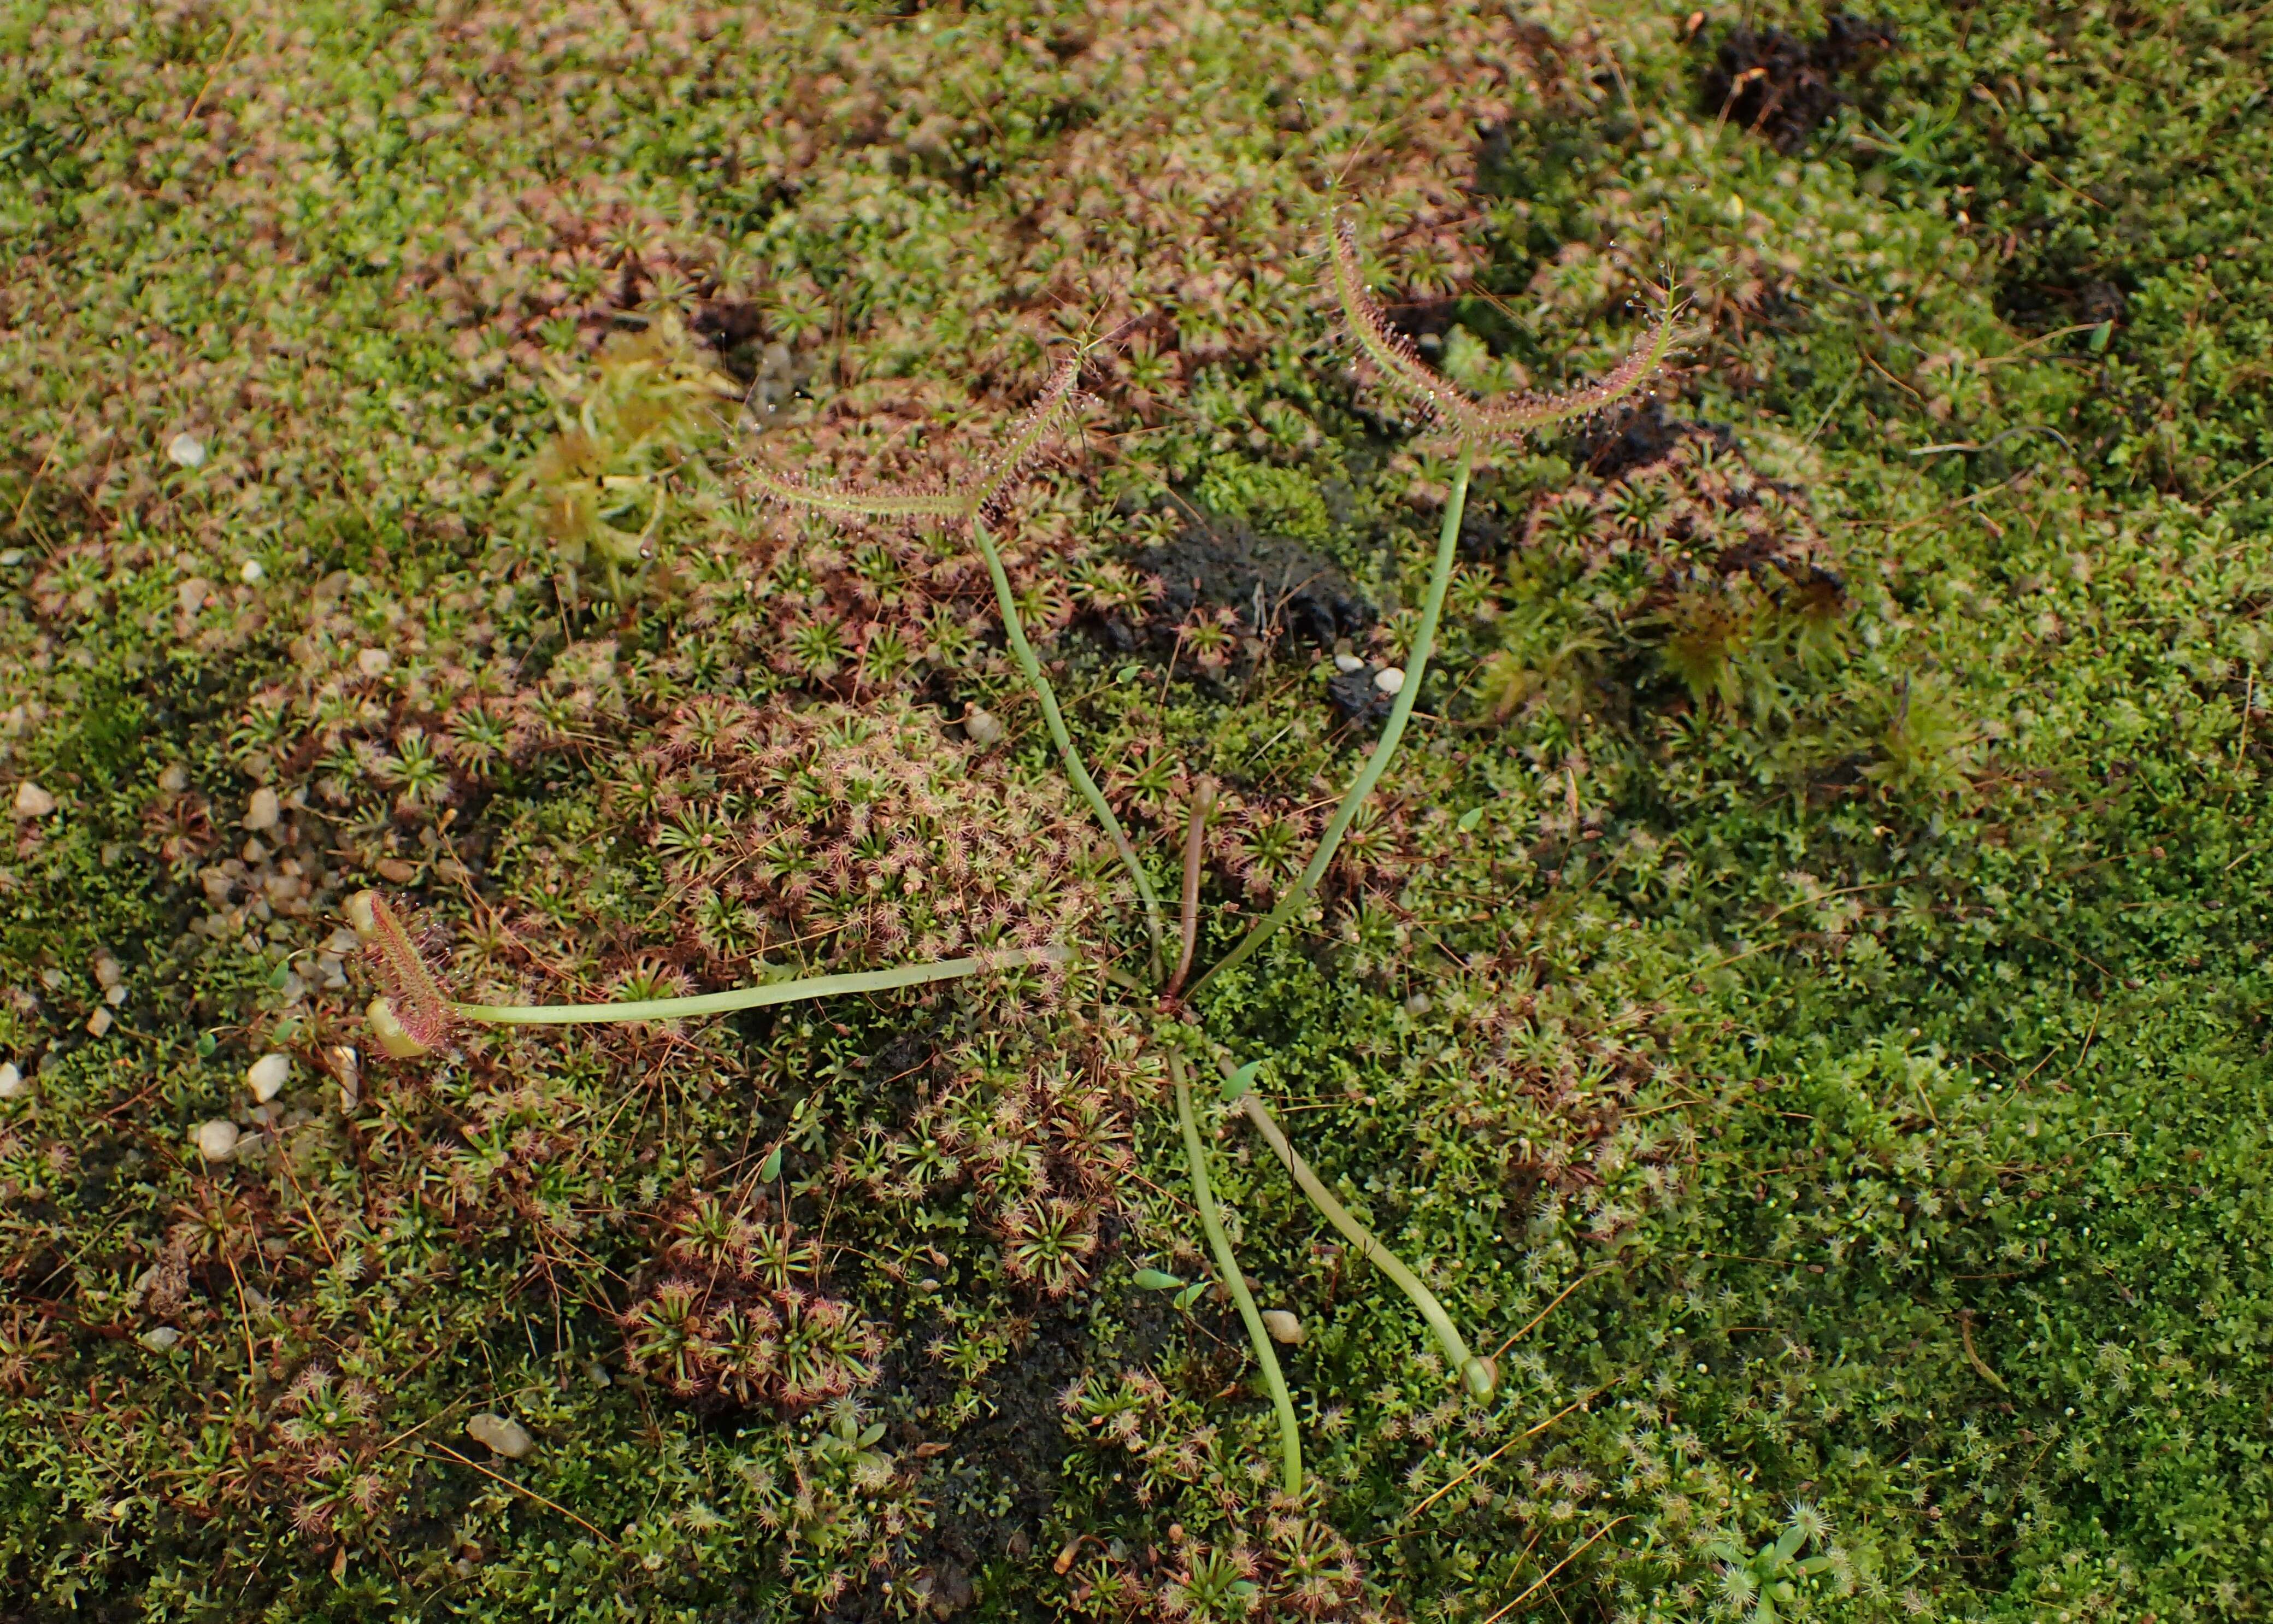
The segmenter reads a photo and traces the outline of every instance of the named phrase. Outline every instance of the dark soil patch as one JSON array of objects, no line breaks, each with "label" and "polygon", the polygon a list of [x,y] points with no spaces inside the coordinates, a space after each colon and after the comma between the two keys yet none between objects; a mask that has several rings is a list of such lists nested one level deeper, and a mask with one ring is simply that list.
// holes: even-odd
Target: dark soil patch
[{"label": "dark soil patch", "polygon": [[1248,635],[1278,635],[1330,648],[1338,639],[1361,637],[1376,621],[1378,613],[1339,566],[1290,538],[1261,535],[1237,522],[1217,520],[1189,528],[1163,546],[1146,549],[1132,560],[1138,568],[1160,578],[1164,590],[1151,630],[1173,643],[1176,628],[1197,606],[1231,609]]},{"label": "dark soil patch", "polygon": [[[1124,1329],[1107,1346],[1097,1343],[1086,1305],[1079,1296],[1063,1304],[1039,1298],[1031,1305],[1029,1327],[1009,1357],[987,1379],[986,1392],[994,1411],[953,1433],[953,1454],[939,1457],[939,1474],[927,1491],[935,1508],[934,1527],[916,1545],[905,1571],[927,1573],[932,1583],[932,1617],[950,1617],[978,1603],[990,1618],[1042,1618],[1047,1616],[1021,1597],[979,1593],[987,1575],[1041,1549],[1050,1515],[1061,1500],[1061,1470],[1074,1444],[1059,1409],[1059,1398],[1089,1366],[1114,1370],[1147,1364],[1168,1344],[1182,1318],[1153,1294],[1138,1293],[1115,1306]],[[881,1390],[896,1395],[882,1407],[889,1413],[913,1413],[951,1402],[957,1384],[952,1372],[920,1353],[928,1334],[911,1325],[887,1360]],[[885,1596],[873,1585],[848,1598],[832,1616],[848,1620],[893,1617]],[[889,1447],[904,1454],[926,1439],[919,1422],[896,1425]],[[1104,1258],[1116,1256],[1123,1224],[1109,1213],[1101,1225]]]},{"label": "dark soil patch", "polygon": [[[933,1492],[937,1516],[929,1536],[919,1543],[914,1560],[932,1577],[934,1612],[944,1617],[975,1600],[971,1577],[991,1565],[1031,1553],[1058,1497],[1060,1468],[1069,1447],[1056,1399],[1079,1376],[1090,1340],[1088,1325],[1065,1304],[1039,1304],[1022,1342],[991,1376],[986,1391],[994,1413],[956,1432],[953,1454],[940,1462],[944,1479]],[[926,1409],[951,1402],[956,1385],[952,1372],[915,1351],[923,1338],[911,1335],[888,1361],[886,1380]],[[911,1448],[913,1434],[894,1445]]]},{"label": "dark soil patch", "polygon": [[1579,462],[1596,477],[1612,480],[1637,469],[1649,466],[1666,459],[1684,439],[1703,438],[1711,440],[1718,451],[1733,451],[1736,446],[1734,432],[1725,425],[1693,422],[1669,416],[1663,402],[1654,398],[1608,422],[1591,424],[1579,435],[1577,447]]},{"label": "dark soil patch", "polygon": [[2041,265],[2026,274],[2008,278],[2000,288],[1997,303],[1999,313],[2017,327],[2034,331],[2084,324],[2120,323],[2128,310],[2125,282],[2136,281],[2119,271],[2120,281],[2082,268],[2067,274]]},{"label": "dark soil patch", "polygon": [[1341,721],[1376,728],[1385,721],[1394,703],[1394,697],[1377,688],[1373,667],[1366,666],[1352,672],[1339,673],[1328,681],[1329,696]]},{"label": "dark soil patch", "polygon": [[764,324],[760,307],[753,302],[727,299],[706,300],[696,308],[691,325],[695,335],[720,351],[730,350],[764,336]]},{"label": "dark soil patch", "polygon": [[1891,24],[1864,21],[1834,11],[1826,14],[1824,35],[1806,41],[1782,30],[1736,27],[1723,40],[1704,79],[1702,109],[1707,116],[1724,117],[1762,135],[1781,152],[1795,152],[1810,134],[1851,99],[1838,86],[1842,77],[1867,70],[1899,43]]},{"label": "dark soil patch", "polygon": [[1509,547],[1512,532],[1507,523],[1482,504],[1472,500],[1463,515],[1458,543],[1458,555],[1462,561],[1474,564],[1490,563],[1503,556]]}]

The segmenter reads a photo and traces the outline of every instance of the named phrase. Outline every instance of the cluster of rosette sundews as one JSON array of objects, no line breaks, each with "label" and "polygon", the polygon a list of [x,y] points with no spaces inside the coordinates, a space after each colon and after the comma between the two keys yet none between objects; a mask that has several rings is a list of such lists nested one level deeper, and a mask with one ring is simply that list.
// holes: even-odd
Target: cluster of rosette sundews
[{"label": "cluster of rosette sundews", "polygon": [[[1204,1055],[1197,1028],[1182,1017],[1216,980],[1247,961],[1312,897],[1357,814],[1388,768],[1420,695],[1449,585],[1472,472],[1493,447],[1607,411],[1643,394],[1665,370],[1683,337],[1677,301],[1664,289],[1638,340],[1617,367],[1571,390],[1480,399],[1430,369],[1366,289],[1356,234],[1347,217],[1335,217],[1326,277],[1362,373],[1414,417],[1450,438],[1458,451],[1433,563],[1392,710],[1301,874],[1226,955],[1194,978],[1207,786],[1194,796],[1184,856],[1181,936],[1172,944],[1159,893],[1109,802],[1082,761],[1054,693],[1024,632],[1010,581],[988,525],[1004,494],[1080,411],[1082,352],[1063,358],[1038,399],[966,483],[937,488],[847,487],[750,466],[744,476],[763,497],[802,511],[852,521],[961,527],[989,571],[1009,647],[1033,695],[1068,777],[1111,841],[1142,902],[1144,953],[1159,1014],[1154,1034],[1166,1053],[1194,1197],[1223,1286],[1236,1303],[1278,1415],[1284,1489],[1299,1493],[1303,1474],[1294,1410],[1264,1319],[1246,1285],[1212,1193],[1187,1063],[1207,1059],[1224,1073],[1221,1101],[1248,1118],[1320,1213],[1412,1300],[1468,1392],[1487,1400],[1497,1383],[1492,1362],[1472,1352],[1435,1295],[1336,1199],[1293,1147],[1254,1087],[1263,1065]],[[366,1011],[374,1039],[387,1055],[408,1060],[438,1051],[461,1024],[539,1025],[685,1019],[804,1000],[871,994],[1069,959],[1062,946],[1021,947],[926,963],[773,981],[707,994],[609,1004],[490,1005],[454,1001],[398,910],[376,891],[350,898],[347,913],[383,990]],[[1182,1290],[1186,1283],[1159,1271],[1141,1270],[1138,1283]]]}]

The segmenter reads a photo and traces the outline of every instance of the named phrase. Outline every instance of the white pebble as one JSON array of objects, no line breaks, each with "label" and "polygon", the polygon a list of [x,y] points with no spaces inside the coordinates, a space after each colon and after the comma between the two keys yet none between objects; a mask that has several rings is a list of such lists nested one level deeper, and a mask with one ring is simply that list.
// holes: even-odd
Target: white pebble
[{"label": "white pebble", "polygon": [[990,748],[1001,742],[1006,733],[1001,719],[974,703],[967,707],[962,724],[967,737],[981,748]]},{"label": "white pebble", "polygon": [[13,798],[13,811],[17,817],[26,819],[43,817],[56,810],[57,803],[55,796],[34,782],[26,780],[19,784]]},{"label": "white pebble", "polygon": [[109,1008],[98,1007],[89,1018],[85,1027],[88,1034],[98,1039],[106,1036],[115,1023],[115,1019]]},{"label": "white pebble", "polygon": [[250,800],[244,821],[245,829],[256,831],[268,831],[276,827],[281,818],[281,803],[279,795],[273,787],[263,786],[255,790]]},{"label": "white pebble", "polygon": [[357,1051],[352,1046],[336,1045],[330,1048],[328,1055],[339,1086],[342,1111],[353,1112],[360,1100],[360,1062]]},{"label": "white pebble", "polygon": [[17,1064],[11,1062],[0,1065],[0,1101],[12,1101],[28,1096],[31,1091],[30,1082]]},{"label": "white pebble", "polygon": [[1334,664],[1339,673],[1348,674],[1363,669],[1366,662],[1354,654],[1341,653],[1334,656]]},{"label": "white pebble", "polygon": [[239,1144],[239,1132],[233,1123],[223,1119],[215,1119],[199,1125],[193,1137],[200,1156],[208,1162],[225,1162],[233,1155]]},{"label": "white pebble", "polygon": [[258,560],[247,559],[243,561],[239,572],[239,580],[247,584],[255,584],[265,577],[265,570]]},{"label": "white pebble", "polygon": [[189,783],[186,769],[181,763],[171,763],[161,771],[158,782],[161,792],[173,796],[185,793]]},{"label": "white pebble", "polygon": [[485,1412],[471,1417],[466,1426],[467,1436],[485,1446],[497,1455],[514,1461],[522,1458],[533,1450],[535,1440],[524,1427],[511,1418]]},{"label": "white pebble", "polygon": [[356,662],[358,670],[365,678],[376,678],[386,673],[392,666],[392,655],[387,650],[378,648],[365,648],[358,653]]},{"label": "white pebble", "polygon": [[247,1071],[245,1079],[248,1086],[256,1101],[264,1105],[281,1093],[289,1079],[291,1068],[289,1057],[280,1053],[269,1053],[256,1060]]},{"label": "white pebble", "polygon": [[1304,1332],[1298,1317],[1289,1311],[1274,1309],[1262,1311],[1260,1316],[1266,1331],[1273,1341],[1284,1345],[1299,1344],[1303,1339]]},{"label": "white pebble", "polygon": [[180,1342],[181,1334],[178,1329],[170,1326],[158,1326],[140,1335],[138,1340],[151,1351],[162,1353],[169,1350]]},{"label": "white pebble", "polygon": [[1375,674],[1374,686],[1384,694],[1393,695],[1400,692],[1405,681],[1405,673],[1401,668],[1392,666],[1384,668]]},{"label": "white pebble", "polygon": [[186,469],[196,469],[206,460],[206,449],[204,444],[191,432],[184,431],[176,434],[168,444],[167,455],[175,464]]},{"label": "white pebble", "polygon": [[97,984],[107,991],[119,986],[123,979],[123,968],[114,958],[104,952],[96,958],[94,967]]}]

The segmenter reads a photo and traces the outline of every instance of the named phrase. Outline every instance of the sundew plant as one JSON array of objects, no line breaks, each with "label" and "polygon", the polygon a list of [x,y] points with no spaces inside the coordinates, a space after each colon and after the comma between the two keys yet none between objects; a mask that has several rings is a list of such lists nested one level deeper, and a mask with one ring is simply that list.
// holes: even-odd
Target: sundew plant
[{"label": "sundew plant", "polygon": [[818,5],[10,0],[0,19],[0,1618],[13,1620],[930,1620],[2250,1623],[2270,1595],[2266,1133],[2273,484],[2267,15],[2210,4],[1386,4]]},{"label": "sundew plant", "polygon": [[[1235,1304],[1277,1416],[1281,1493],[1289,1512],[1305,1503],[1300,1423],[1269,1332],[1238,1262],[1214,1196],[1182,1051],[1200,1041],[1198,1021],[1178,1019],[1215,980],[1249,959],[1311,900],[1346,835],[1389,768],[1421,694],[1452,570],[1470,482],[1479,452],[1611,410],[1644,391],[1665,369],[1678,336],[1669,294],[1626,359],[1602,380],[1564,393],[1481,400],[1429,369],[1365,289],[1354,226],[1336,215],[1330,259],[1333,295],[1351,342],[1383,391],[1444,425],[1459,451],[1421,610],[1386,719],[1297,877],[1222,957],[1189,981],[1197,939],[1204,826],[1214,800],[1205,785],[1194,795],[1184,853],[1182,928],[1173,970],[1167,964],[1160,900],[1144,861],[1076,748],[1053,688],[1023,628],[1016,592],[986,518],[1081,408],[1079,355],[1058,364],[1041,395],[965,483],[864,488],[748,467],[747,482],[771,501],[832,519],[949,527],[967,536],[986,565],[1005,637],[1047,729],[1062,768],[1106,835],[1141,904],[1147,952],[1136,974],[1117,971],[1110,947],[1100,964],[1110,995],[1158,988],[1151,1034],[1170,1076],[1194,1204],[1225,1292]],[[544,1025],[673,1021],[807,999],[874,992],[1038,965],[1061,971],[1074,955],[1068,944],[1000,948],[976,956],[768,982],[731,990],[592,1004],[524,1005],[453,1001],[385,898],[366,891],[349,898],[346,910],[385,992],[366,1011],[378,1046],[398,1059],[425,1056],[446,1045],[454,1024]],[[1293,1148],[1253,1087],[1261,1061],[1228,1070],[1222,1101],[1239,1104],[1322,1214],[1413,1302],[1471,1398],[1489,1402],[1497,1380],[1489,1360],[1473,1354],[1430,1290],[1334,1198]],[[1046,1220],[1022,1218],[1010,1230],[1016,1255],[1055,1292],[1077,1277],[1092,1239],[1065,1240]],[[921,896],[919,856],[906,856],[897,889],[911,899]],[[733,1357],[697,1331],[688,1335],[686,1358]],[[1180,1289],[1182,1279],[1150,1269],[1154,1289]]]}]

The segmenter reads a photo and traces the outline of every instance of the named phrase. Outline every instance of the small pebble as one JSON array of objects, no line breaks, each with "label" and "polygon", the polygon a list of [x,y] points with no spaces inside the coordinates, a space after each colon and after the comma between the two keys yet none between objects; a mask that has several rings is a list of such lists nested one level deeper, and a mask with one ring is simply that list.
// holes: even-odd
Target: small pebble
[{"label": "small pebble", "polygon": [[360,1101],[360,1058],[356,1048],[345,1045],[334,1045],[328,1049],[328,1056],[340,1089],[341,1109],[348,1113],[355,1110]]},{"label": "small pebble", "polygon": [[1344,653],[1334,656],[1334,664],[1338,671],[1345,675],[1364,669],[1365,661],[1354,654]]},{"label": "small pebble", "polygon": [[255,584],[265,577],[265,569],[257,559],[246,559],[240,567],[239,579],[246,584]]},{"label": "small pebble", "polygon": [[88,1034],[98,1039],[106,1036],[115,1023],[115,1018],[109,1008],[98,1007],[89,1018],[85,1027]]},{"label": "small pebble", "polygon": [[195,1132],[195,1143],[200,1155],[208,1162],[220,1162],[229,1160],[237,1148],[240,1138],[239,1132],[233,1123],[223,1119],[215,1119],[199,1125]]},{"label": "small pebble", "polygon": [[26,780],[19,784],[13,798],[13,809],[15,816],[24,819],[45,817],[55,810],[57,803],[54,795],[34,782]]},{"label": "small pebble", "polygon": [[289,1057],[280,1053],[269,1053],[256,1060],[246,1071],[245,1081],[256,1101],[264,1104],[274,1099],[290,1079],[290,1063]]},{"label": "small pebble", "polygon": [[140,1335],[138,1340],[151,1351],[162,1353],[169,1350],[179,1343],[182,1333],[172,1326],[158,1326]]},{"label": "small pebble", "polygon": [[96,957],[94,967],[98,986],[107,991],[118,987],[123,981],[123,968],[115,959],[106,953]]},{"label": "small pebble", "polygon": [[169,763],[161,772],[157,784],[161,793],[172,795],[181,794],[187,790],[189,782],[187,771],[181,763]]},{"label": "small pebble", "polygon": [[167,454],[171,462],[185,469],[194,469],[201,465],[206,457],[206,447],[195,435],[185,431],[176,434],[168,444]]},{"label": "small pebble", "polygon": [[467,1436],[485,1446],[497,1455],[514,1461],[525,1457],[534,1447],[534,1439],[517,1421],[484,1411],[471,1417],[466,1426]]},{"label": "small pebble", "polygon": [[1262,1311],[1260,1316],[1266,1331],[1273,1341],[1283,1345],[1299,1344],[1303,1339],[1304,1332],[1298,1317],[1291,1312],[1275,1309]]},{"label": "small pebble", "polygon": [[0,1065],[0,1101],[12,1101],[28,1096],[30,1090],[30,1083],[18,1065],[11,1062]]},{"label": "small pebble", "polygon": [[1005,729],[1000,719],[982,708],[974,704],[967,707],[962,724],[967,737],[981,748],[990,748],[1000,743],[1005,735]]},{"label": "small pebble", "polygon": [[1384,694],[1394,695],[1401,690],[1405,681],[1405,672],[1400,668],[1392,666],[1384,668],[1375,674],[1374,686]]},{"label": "small pebble", "polygon": [[281,801],[277,792],[271,786],[262,786],[254,792],[249,802],[244,823],[244,828],[256,831],[264,831],[276,828],[281,817]]}]

